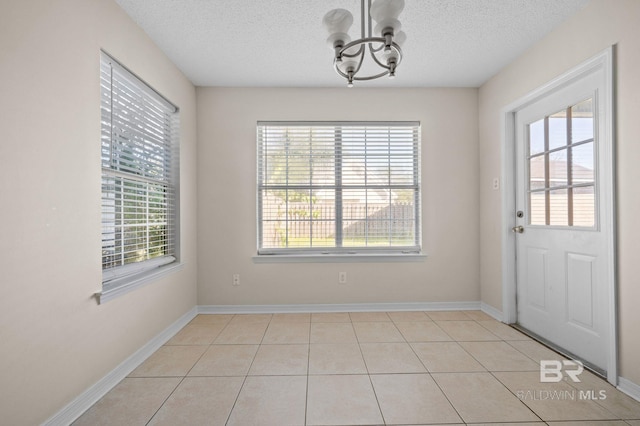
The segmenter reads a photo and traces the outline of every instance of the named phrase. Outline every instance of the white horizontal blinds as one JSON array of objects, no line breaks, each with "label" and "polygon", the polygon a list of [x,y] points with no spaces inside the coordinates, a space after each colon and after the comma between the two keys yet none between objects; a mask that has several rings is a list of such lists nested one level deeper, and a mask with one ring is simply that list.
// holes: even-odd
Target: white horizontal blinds
[{"label": "white horizontal blinds", "polygon": [[103,281],[109,280],[175,260],[176,244],[176,197],[175,184],[177,177],[177,109],[104,53],[101,59],[101,115],[102,123],[101,146],[102,178],[102,253]]},{"label": "white horizontal blinds", "polygon": [[299,250],[335,251],[372,250],[419,251],[419,200],[420,196],[419,155],[419,123],[412,122],[392,123],[287,123],[261,122],[258,126],[258,157],[259,251],[264,253]]}]

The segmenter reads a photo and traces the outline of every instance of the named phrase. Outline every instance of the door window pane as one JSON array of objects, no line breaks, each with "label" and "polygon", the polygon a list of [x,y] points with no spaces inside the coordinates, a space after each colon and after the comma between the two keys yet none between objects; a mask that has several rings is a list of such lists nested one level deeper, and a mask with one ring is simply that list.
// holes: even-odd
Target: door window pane
[{"label": "door window pane", "polygon": [[530,155],[534,155],[545,151],[544,121],[544,118],[529,125],[529,147]]},{"label": "door window pane", "polygon": [[552,150],[567,145],[567,115],[566,111],[561,111],[548,117],[549,125],[549,141],[548,149]]},{"label": "door window pane", "polygon": [[562,189],[558,190],[549,191],[549,225],[564,226],[568,226],[568,196],[567,189]]},{"label": "door window pane", "polygon": [[594,186],[590,186],[586,187],[573,188],[573,226],[591,227],[595,227],[595,191]]},{"label": "door window pane", "polygon": [[571,169],[573,182],[574,184],[589,183],[594,181],[594,146],[593,142],[591,142],[572,148],[572,160]]},{"label": "door window pane", "polygon": [[572,129],[572,143],[575,143],[587,140],[593,139],[594,132],[593,111],[592,99],[589,99],[571,107],[571,113],[572,121],[571,125]]},{"label": "door window pane", "polygon": [[549,186],[550,188],[562,186],[566,186],[568,182],[567,177],[567,151],[568,150],[564,149],[559,151],[553,152],[549,154]]},{"label": "door window pane", "polygon": [[542,155],[530,159],[530,171],[529,169],[530,177],[529,188],[530,190],[543,189],[546,187],[545,178],[546,156]]},{"label": "door window pane", "polygon": [[546,225],[546,194],[545,190],[540,192],[530,192],[530,224],[533,225]]}]

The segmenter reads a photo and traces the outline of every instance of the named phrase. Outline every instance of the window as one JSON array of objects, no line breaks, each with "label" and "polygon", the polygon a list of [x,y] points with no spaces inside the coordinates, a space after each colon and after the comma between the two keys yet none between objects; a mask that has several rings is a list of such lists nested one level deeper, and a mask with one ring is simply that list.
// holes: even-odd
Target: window
[{"label": "window", "polygon": [[101,53],[101,134],[102,198],[102,251],[103,293],[130,283],[151,271],[175,261],[177,257],[177,195],[176,191],[178,179],[178,109],[109,56]]},{"label": "window", "polygon": [[420,127],[418,122],[365,123],[343,122],[259,122],[257,126],[258,156],[258,254],[267,255],[273,254],[402,253],[420,253],[420,162],[419,153]]},{"label": "window", "polygon": [[579,103],[528,125],[529,153],[528,157],[529,167],[529,216],[531,225],[544,225],[590,227],[595,227],[595,202],[594,123],[593,102],[591,98]]}]

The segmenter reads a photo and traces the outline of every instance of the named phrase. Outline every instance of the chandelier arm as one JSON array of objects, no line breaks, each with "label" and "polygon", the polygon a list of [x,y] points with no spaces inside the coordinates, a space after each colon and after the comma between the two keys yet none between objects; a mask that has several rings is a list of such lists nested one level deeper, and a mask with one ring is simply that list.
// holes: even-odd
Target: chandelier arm
[{"label": "chandelier arm", "polygon": [[353,76],[353,80],[356,81],[365,81],[372,80],[383,77],[389,74],[389,70],[386,70],[378,74],[369,76],[361,77]]},{"label": "chandelier arm", "polygon": [[[371,8],[371,0],[368,0],[368,9],[367,7],[368,14],[367,12],[368,20],[368,37],[372,37],[372,20],[370,12]],[[364,8],[364,0],[362,0],[363,6]],[[364,39],[364,35],[363,33],[363,37]]]},{"label": "chandelier arm", "polygon": [[352,54],[345,53],[347,52],[341,53],[341,56],[349,58],[354,58],[361,54],[362,51],[364,47],[364,45],[361,45],[358,51]]},{"label": "chandelier arm", "polygon": [[345,78],[348,78],[348,75],[342,72],[338,66],[338,63],[334,60],[333,64],[334,68],[335,71],[341,76]]},{"label": "chandelier arm", "polygon": [[365,50],[363,49],[360,55],[360,57],[358,61],[358,65],[356,69],[353,71],[352,76],[353,78],[358,73],[361,68],[364,61],[365,54]]},{"label": "chandelier arm", "polygon": [[[343,46],[339,51],[340,56],[344,55],[347,50],[353,47],[369,43],[385,43],[385,37],[368,37],[366,38],[360,39],[352,41]],[[393,45],[398,46],[394,41]]]},{"label": "chandelier arm", "polygon": [[[387,69],[386,70],[378,74],[370,76],[360,77],[356,76],[355,74],[351,77],[355,81],[364,81],[376,79],[384,76],[389,74],[389,70]],[[349,78],[348,74],[344,73],[338,66],[337,62],[334,62],[334,69],[337,73],[338,74],[344,78]],[[385,66],[385,68],[388,68],[388,67]]]},{"label": "chandelier arm", "polygon": [[373,43],[369,43],[369,49],[370,51],[375,53],[381,51],[385,46],[386,45],[382,44],[377,48],[374,48],[373,45]]},{"label": "chandelier arm", "polygon": [[[361,38],[365,38],[365,21],[365,0],[361,0]],[[370,27],[370,22],[369,25]]]},{"label": "chandelier arm", "polygon": [[370,56],[372,57],[376,64],[383,68],[385,68],[389,70],[391,68],[386,64],[384,64],[380,61],[372,50],[370,50]]}]

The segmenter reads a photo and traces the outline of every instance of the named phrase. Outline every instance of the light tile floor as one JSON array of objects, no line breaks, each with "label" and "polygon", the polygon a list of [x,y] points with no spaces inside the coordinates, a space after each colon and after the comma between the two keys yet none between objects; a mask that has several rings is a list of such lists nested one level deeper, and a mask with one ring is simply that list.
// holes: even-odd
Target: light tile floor
[{"label": "light tile floor", "polygon": [[499,424],[572,426],[577,425],[640,425],[640,404],[589,372],[580,375],[581,382],[540,383],[539,361],[543,359],[563,359],[560,355],[479,311],[451,312],[396,312],[247,315],[199,315],[78,419],[73,425],[354,425]]}]

